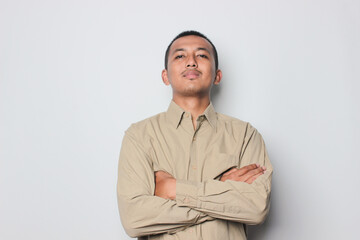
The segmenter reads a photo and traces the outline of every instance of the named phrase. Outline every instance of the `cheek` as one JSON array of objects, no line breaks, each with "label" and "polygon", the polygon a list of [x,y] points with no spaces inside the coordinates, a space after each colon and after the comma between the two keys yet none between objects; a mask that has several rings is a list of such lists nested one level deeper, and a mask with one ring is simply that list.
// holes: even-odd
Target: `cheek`
[{"label": "cheek", "polygon": [[216,73],[215,68],[215,66],[213,66],[210,64],[206,64],[205,66],[204,64],[204,69],[207,74],[207,75],[211,75],[211,77],[215,77],[215,71]]},{"label": "cheek", "polygon": [[179,73],[179,68],[180,68],[179,64],[176,64],[172,63],[172,64],[168,66],[168,72],[172,74],[173,75],[177,73],[178,71]]},{"label": "cheek", "polygon": [[176,69],[171,69],[171,70],[170,72],[170,68],[168,68],[169,72],[168,70],[168,77],[169,81],[173,84],[177,84],[178,80],[176,79],[179,79],[179,75],[176,71]]}]

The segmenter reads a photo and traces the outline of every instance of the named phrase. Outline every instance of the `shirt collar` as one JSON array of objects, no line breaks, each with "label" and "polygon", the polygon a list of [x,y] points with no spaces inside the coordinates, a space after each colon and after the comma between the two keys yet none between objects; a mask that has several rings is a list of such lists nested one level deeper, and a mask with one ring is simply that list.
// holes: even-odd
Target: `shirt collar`
[{"label": "shirt collar", "polygon": [[210,102],[209,106],[205,109],[204,113],[203,113],[211,126],[216,130],[217,116],[215,109],[211,102]]},{"label": "shirt collar", "polygon": [[[177,128],[180,124],[186,111],[184,110],[172,100],[170,104],[166,113],[166,116],[168,120],[172,127]],[[202,115],[204,115],[208,121],[211,126],[212,127],[216,130],[217,117],[216,112],[211,102],[210,103]],[[191,113],[186,113],[189,114]]]}]

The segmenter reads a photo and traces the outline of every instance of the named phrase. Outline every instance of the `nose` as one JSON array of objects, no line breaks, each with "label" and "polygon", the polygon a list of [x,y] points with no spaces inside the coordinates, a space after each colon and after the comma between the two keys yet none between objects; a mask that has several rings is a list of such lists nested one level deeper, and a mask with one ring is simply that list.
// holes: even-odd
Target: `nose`
[{"label": "nose", "polygon": [[190,56],[189,55],[188,60],[186,64],[186,67],[189,68],[195,68],[197,67],[197,63],[194,56]]}]

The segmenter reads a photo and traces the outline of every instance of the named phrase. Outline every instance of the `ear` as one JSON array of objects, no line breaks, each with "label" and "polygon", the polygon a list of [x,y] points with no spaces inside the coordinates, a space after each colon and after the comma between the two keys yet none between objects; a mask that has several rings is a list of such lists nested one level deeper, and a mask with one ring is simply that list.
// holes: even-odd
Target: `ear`
[{"label": "ear", "polygon": [[219,68],[216,72],[215,80],[214,81],[214,85],[218,85],[220,82],[222,78],[222,72]]},{"label": "ear", "polygon": [[168,73],[166,69],[165,69],[163,70],[162,71],[162,79],[165,85],[168,85],[166,86],[170,85],[170,83],[168,77]]}]

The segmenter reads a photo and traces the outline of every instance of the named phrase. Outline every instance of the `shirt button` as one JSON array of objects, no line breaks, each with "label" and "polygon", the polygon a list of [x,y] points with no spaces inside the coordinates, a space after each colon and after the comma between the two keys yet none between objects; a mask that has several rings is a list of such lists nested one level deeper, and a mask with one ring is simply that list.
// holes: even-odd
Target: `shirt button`
[{"label": "shirt button", "polygon": [[193,138],[193,141],[197,140],[196,139],[195,135]]}]

